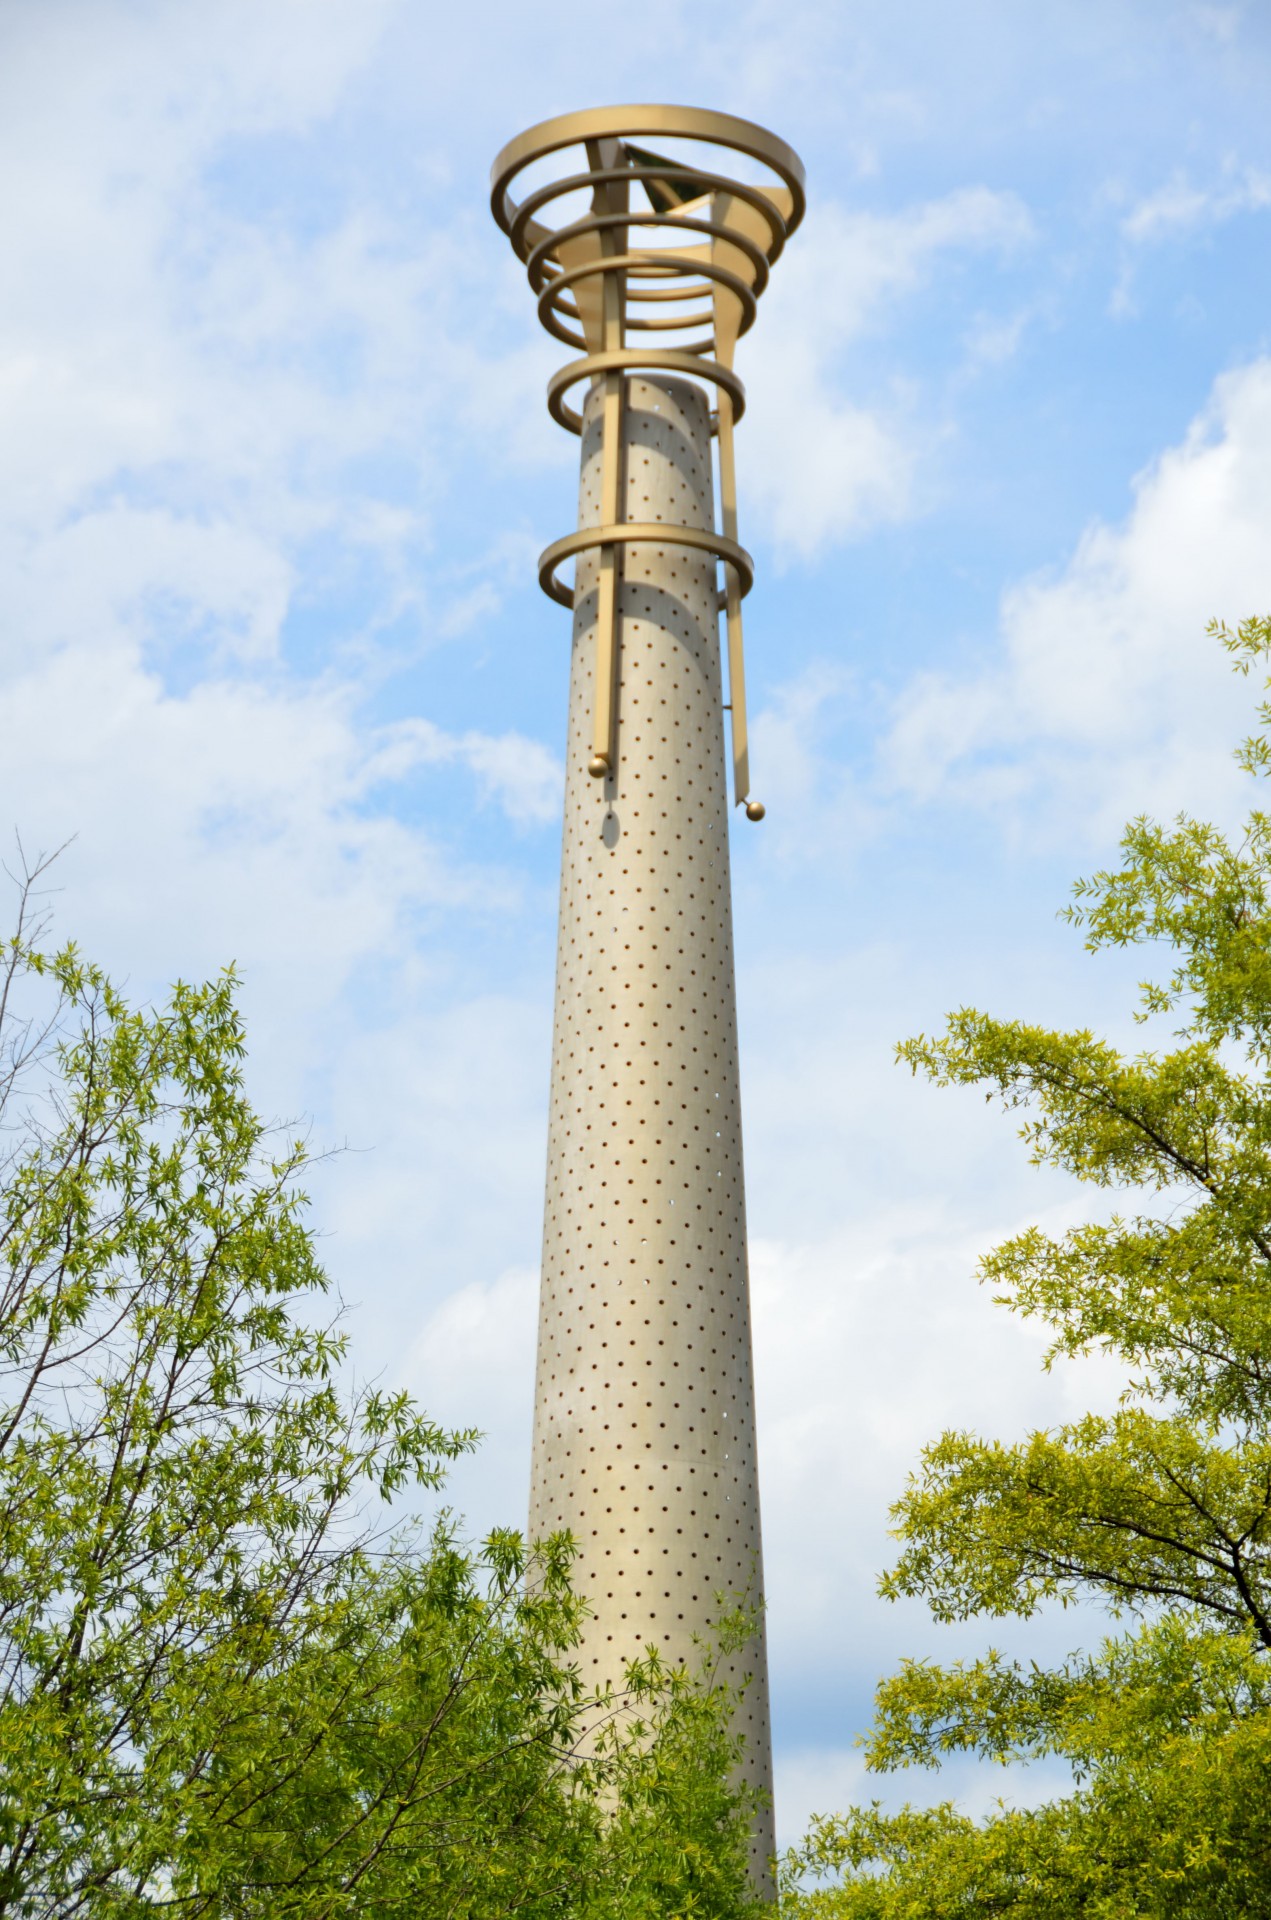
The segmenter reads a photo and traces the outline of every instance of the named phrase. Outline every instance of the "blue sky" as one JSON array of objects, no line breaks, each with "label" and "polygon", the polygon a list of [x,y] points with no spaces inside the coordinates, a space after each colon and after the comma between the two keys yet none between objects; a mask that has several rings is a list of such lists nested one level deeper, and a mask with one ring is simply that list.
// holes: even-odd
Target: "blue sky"
[{"label": "blue sky", "polygon": [[[781,1829],[864,1791],[854,1744],[876,1676],[905,1651],[940,1656],[995,1641],[1048,1655],[1098,1622],[950,1631],[875,1598],[887,1512],[923,1440],[950,1423],[1010,1434],[1104,1400],[1117,1386],[1096,1363],[1043,1378],[1036,1331],[1004,1322],[974,1283],[977,1254],[1022,1224],[1076,1219],[1089,1199],[1030,1169],[1008,1123],[977,1100],[919,1088],[891,1063],[893,1042],[963,1003],[1127,1034],[1133,961],[1091,960],[1054,917],[1074,876],[1112,857],[1122,820],[1143,809],[1236,819],[1248,799],[1228,757],[1251,704],[1203,627],[1271,607],[1271,11],[1263,5],[1101,4],[651,4],[600,33],[595,7],[330,0],[1,2],[0,569],[3,573],[4,817],[35,847],[78,835],[63,861],[59,922],[144,995],[233,959],[242,970],[259,1104],[353,1150],[320,1169],[313,1194],[330,1269],[351,1304],[356,1360],[490,1437],[451,1490],[476,1529],[524,1511],[545,1119],[568,620],[536,590],[534,556],[572,523],[577,444],[549,423],[542,393],[556,354],[485,200],[489,160],[525,124],[579,105],[661,97],[726,108],[773,126],[807,161],[811,206],[740,356],[751,404],[738,440],[742,535],[760,563],[748,619],[754,782],[770,817],[736,836],[734,872]],[[949,1783],[972,1806],[1008,1784],[965,1771]]]}]

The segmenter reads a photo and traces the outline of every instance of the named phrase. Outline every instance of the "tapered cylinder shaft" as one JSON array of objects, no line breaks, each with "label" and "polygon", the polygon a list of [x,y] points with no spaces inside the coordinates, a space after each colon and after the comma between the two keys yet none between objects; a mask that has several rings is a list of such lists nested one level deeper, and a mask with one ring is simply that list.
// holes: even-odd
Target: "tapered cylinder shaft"
[{"label": "tapered cylinder shaft", "polygon": [[[668,544],[627,545],[618,582],[615,759],[610,778],[590,778],[601,556],[580,558],[575,606],[549,1146],[530,1519],[533,1537],[568,1528],[578,1541],[577,1581],[592,1610],[578,1658],[586,1685],[621,1684],[625,1661],[653,1645],[670,1661],[697,1663],[694,1636],[708,1635],[725,1595],[763,1601],[715,561],[674,543],[674,526],[713,526],[710,421],[703,393],[688,381],[629,378],[625,387],[619,496],[625,520],[668,523]],[[740,1711],[747,1777],[770,1794],[771,1764],[763,1627],[721,1673],[746,1688]],[[598,526],[601,512],[603,383],[596,384],[584,413],[579,524]],[[765,1885],[772,1838],[770,1818],[755,1835],[755,1873]]]}]

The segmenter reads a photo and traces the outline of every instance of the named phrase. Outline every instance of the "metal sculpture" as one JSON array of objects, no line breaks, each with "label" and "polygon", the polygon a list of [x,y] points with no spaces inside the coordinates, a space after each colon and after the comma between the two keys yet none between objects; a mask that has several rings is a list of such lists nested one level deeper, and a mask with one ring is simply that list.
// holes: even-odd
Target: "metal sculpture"
[{"label": "metal sculpture", "polygon": [[[719,614],[725,614],[734,801],[755,821],[765,809],[750,797],[741,607],[755,572],[737,532],[733,434],[746,398],[732,362],[782,248],[804,213],[802,167],[787,145],[757,126],[724,113],[644,105],[571,114],[533,128],[503,149],[492,170],[492,210],[525,266],[547,332],[580,352],[549,381],[549,412],[582,440],[579,528],[542,553],[541,586],[575,613],[530,1521],[534,1537],[567,1528],[579,1543],[578,1578],[592,1608],[579,1657],[587,1682],[621,1685],[626,1660],[653,1645],[669,1660],[692,1660],[726,1596],[742,1594],[756,1607],[756,1634],[722,1668],[742,1693],[747,1777],[771,1797],[771,1770],[736,1031]],[[769,1888],[770,1814],[755,1831],[754,1873]],[[715,526],[712,442],[717,447],[722,526]],[[674,142],[670,156],[643,143]]]}]

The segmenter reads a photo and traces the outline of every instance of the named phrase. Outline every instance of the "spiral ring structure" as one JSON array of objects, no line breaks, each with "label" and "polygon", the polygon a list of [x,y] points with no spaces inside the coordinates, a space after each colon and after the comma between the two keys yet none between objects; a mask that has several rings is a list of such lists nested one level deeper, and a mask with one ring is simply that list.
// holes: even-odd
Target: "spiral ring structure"
[{"label": "spiral ring structure", "polygon": [[[802,167],[795,153],[772,133],[732,115],[679,107],[647,105],[589,110],[543,122],[507,144],[492,171],[492,211],[524,264],[545,330],[581,355],[565,364],[548,383],[548,411],[561,426],[581,434],[582,414],[569,397],[585,381],[603,388],[603,440],[600,524],[551,543],[539,560],[540,585],[554,600],[572,607],[575,595],[558,570],[581,553],[599,549],[596,686],[591,773],[607,778],[616,764],[617,583],[627,547],[652,540],[710,554],[724,569],[717,604],[727,619],[735,803],[748,803],[749,787],[741,602],[754,581],[753,561],[738,540],[733,431],[744,410],[746,392],[732,365],[738,340],[752,325],[771,270],[806,209]],[[683,377],[714,390],[711,430],[717,442],[722,526],[718,531],[625,521],[619,511],[626,380],[632,373]],[[544,170],[571,151],[580,157],[558,176],[542,181]],[[675,144],[672,156],[648,150],[645,139]],[[736,176],[738,156],[763,180]],[[762,818],[763,807],[749,801],[748,817]]]}]

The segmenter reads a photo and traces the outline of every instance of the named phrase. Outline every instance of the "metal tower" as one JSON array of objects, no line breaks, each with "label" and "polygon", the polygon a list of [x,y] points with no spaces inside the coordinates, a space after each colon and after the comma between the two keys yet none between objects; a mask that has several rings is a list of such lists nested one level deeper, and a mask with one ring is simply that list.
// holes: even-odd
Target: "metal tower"
[{"label": "metal tower", "polygon": [[[721,1592],[763,1601],[736,1022],[719,613],[726,615],[734,799],[756,821],[764,809],[749,797],[741,609],[754,566],[738,540],[732,434],[745,400],[732,360],[783,244],[804,213],[802,166],[789,148],[761,128],[723,113],[639,105],[571,114],[536,126],[503,149],[492,170],[492,210],[524,264],[547,332],[580,352],[548,384],[550,414],[581,437],[580,526],[541,555],[540,584],[574,614],[548,1164],[530,1512],[531,1536],[569,1529],[580,1546],[576,1575],[592,1610],[579,1658],[586,1683],[621,1685],[625,1661],[654,1644],[668,1660],[695,1660],[694,1637],[710,1630]],[[748,1778],[771,1795],[766,1656],[762,1630],[724,1672],[745,1688],[741,1714]],[[755,1876],[766,1886],[773,1839],[770,1814],[755,1835]],[[717,443],[721,528],[715,521],[712,439]]]}]

